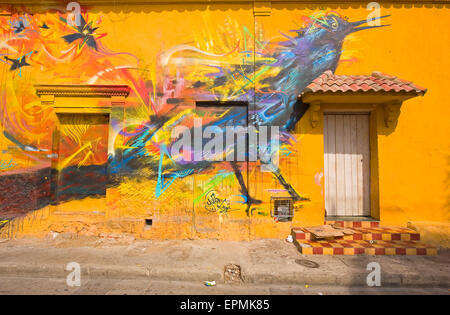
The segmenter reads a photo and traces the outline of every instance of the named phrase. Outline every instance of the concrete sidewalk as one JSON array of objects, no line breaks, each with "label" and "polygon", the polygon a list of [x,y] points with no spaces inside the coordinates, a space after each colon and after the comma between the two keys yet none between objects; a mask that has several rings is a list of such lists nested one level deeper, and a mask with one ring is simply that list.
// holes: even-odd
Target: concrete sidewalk
[{"label": "concrete sidewalk", "polygon": [[[0,240],[0,276],[66,277],[70,272],[64,269],[69,262],[77,262],[81,265],[82,276],[91,279],[146,279],[166,281],[215,281],[219,284],[225,282],[224,269],[226,264],[236,264],[241,267],[243,283],[251,284],[337,285],[344,286],[366,286],[366,279],[370,271],[366,270],[368,262],[378,262],[381,267],[381,281],[383,286],[438,287],[450,288],[450,250],[441,250],[439,256],[311,256],[301,255],[293,244],[282,240],[260,240],[245,242],[202,240],[140,241],[125,238],[113,239],[104,238],[74,239],[60,235],[53,239]],[[295,261],[304,259],[318,263],[318,267],[312,268],[304,266]]]}]

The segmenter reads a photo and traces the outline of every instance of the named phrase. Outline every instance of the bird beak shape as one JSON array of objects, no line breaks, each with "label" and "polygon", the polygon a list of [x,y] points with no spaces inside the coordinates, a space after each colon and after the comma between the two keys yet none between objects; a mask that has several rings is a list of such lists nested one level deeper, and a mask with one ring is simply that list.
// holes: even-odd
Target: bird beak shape
[{"label": "bird beak shape", "polygon": [[352,24],[352,31],[350,32],[355,32],[367,29],[375,28],[389,26],[391,25],[380,25],[366,26],[356,27],[366,23],[387,17],[391,16],[390,15],[386,15],[384,16],[377,17],[370,19],[364,20],[350,23],[351,26]]}]

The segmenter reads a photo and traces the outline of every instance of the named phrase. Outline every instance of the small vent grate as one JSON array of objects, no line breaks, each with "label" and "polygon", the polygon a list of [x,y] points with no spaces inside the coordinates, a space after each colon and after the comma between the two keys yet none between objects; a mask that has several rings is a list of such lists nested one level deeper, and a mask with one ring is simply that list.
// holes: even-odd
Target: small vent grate
[{"label": "small vent grate", "polygon": [[145,218],[144,230],[148,230],[152,227],[153,223],[153,220],[151,218],[147,218],[146,220]]},{"label": "small vent grate", "polygon": [[293,216],[293,200],[292,198],[284,197],[271,197],[271,216],[278,219],[278,221],[282,222],[291,220]]}]

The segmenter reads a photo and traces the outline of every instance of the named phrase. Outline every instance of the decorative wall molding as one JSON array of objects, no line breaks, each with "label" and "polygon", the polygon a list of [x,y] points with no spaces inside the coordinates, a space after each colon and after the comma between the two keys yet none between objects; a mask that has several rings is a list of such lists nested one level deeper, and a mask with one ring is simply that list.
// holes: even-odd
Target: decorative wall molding
[{"label": "decorative wall molding", "polygon": [[124,95],[120,96],[112,96],[111,99],[111,105],[114,106],[119,106],[124,104],[125,102],[125,100],[126,96],[122,96]]},{"label": "decorative wall molding", "polygon": [[257,1],[259,2],[254,2],[254,6],[253,10],[254,12],[254,16],[270,16],[271,14],[271,2],[269,1],[261,2]]},{"label": "decorative wall molding", "polygon": [[130,92],[130,88],[125,85],[35,85],[36,93],[42,100],[42,96],[53,95],[53,97],[96,97],[100,98],[123,97],[127,97]]},{"label": "decorative wall molding", "polygon": [[[82,5],[108,5],[112,6],[123,5],[145,5],[184,4],[233,4],[233,3],[237,4],[252,3],[256,1],[248,0],[155,0],[95,0],[77,0]],[[346,0],[342,1],[330,0],[318,0],[314,1],[308,0],[271,0],[272,3],[297,3],[318,5],[325,4],[343,5],[354,4],[360,4],[365,7],[368,2],[357,0]],[[35,5],[39,6],[56,5],[61,5],[61,0],[0,0],[0,4],[14,5]],[[378,0],[377,2],[381,4],[393,5],[396,4],[415,4],[419,5],[438,4],[450,4],[450,0],[426,0],[422,1],[406,0]]]},{"label": "decorative wall molding", "polygon": [[[60,114],[64,113],[69,114],[110,114],[113,107],[124,107],[126,98],[130,92],[130,88],[125,85],[35,85],[36,93],[40,98],[41,104],[46,106],[53,107],[55,113]],[[100,102],[97,98],[109,99]],[[84,98],[84,101],[75,101],[79,98]],[[67,99],[58,99],[64,97]]]},{"label": "decorative wall molding", "polygon": [[45,95],[41,95],[40,98],[42,104],[45,105],[49,106],[53,106],[54,102],[54,98],[55,98],[53,94],[47,94]]}]

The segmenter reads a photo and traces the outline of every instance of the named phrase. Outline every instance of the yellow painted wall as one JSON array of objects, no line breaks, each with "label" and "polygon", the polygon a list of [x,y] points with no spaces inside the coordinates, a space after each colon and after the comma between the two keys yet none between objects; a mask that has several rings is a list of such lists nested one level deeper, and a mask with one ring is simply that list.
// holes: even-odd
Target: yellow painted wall
[{"label": "yellow painted wall", "polygon": [[[418,97],[405,101],[395,128],[387,129],[381,109],[375,111],[377,125],[379,206],[375,205],[381,224],[406,226],[407,222],[422,221],[450,222],[449,163],[449,92],[450,78],[446,71],[450,66],[447,51],[450,40],[450,7],[434,5],[381,5],[381,15],[391,15],[385,20],[389,27],[358,32],[346,37],[341,60],[352,60],[340,62],[336,74],[370,74],[374,71],[379,71],[412,81],[428,89],[425,97]],[[123,178],[119,185],[108,190],[107,200],[93,199],[73,200],[57,206],[47,206],[12,220],[9,226],[1,230],[3,236],[45,235],[50,231],[97,235],[104,233],[130,233],[142,238],[197,238],[248,239],[270,237],[285,238],[292,227],[322,224],[324,219],[323,151],[323,122],[312,128],[308,111],[297,124],[292,134],[297,142],[291,148],[289,158],[283,157],[280,164],[282,172],[299,194],[310,200],[296,203],[293,222],[275,222],[270,216],[270,190],[282,188],[270,173],[243,174],[249,177],[249,192],[265,202],[256,206],[252,216],[247,216],[243,207],[238,206],[226,215],[206,213],[201,204],[193,205],[194,201],[211,178],[211,174],[198,175],[178,180],[155,202],[156,178],[150,181],[143,170],[143,178]],[[160,68],[157,60],[175,46],[181,44],[192,45],[212,53],[222,54],[244,34],[243,26],[267,40],[278,41],[291,30],[299,27],[303,17],[322,10],[327,11],[333,10],[353,21],[366,19],[368,12],[364,4],[340,5],[320,5],[293,3],[280,3],[273,1],[269,10],[255,17],[253,3],[213,4],[192,4],[91,6],[88,10],[90,19],[99,22],[99,32],[108,34],[101,39],[101,44],[112,51],[133,54],[138,58],[141,78],[156,85],[163,85],[164,71],[174,74],[177,67]],[[94,82],[88,72],[74,73],[75,66],[82,67],[84,60],[74,64],[54,63],[67,77],[53,75],[51,71],[40,71],[38,66],[23,69],[22,85],[17,75],[12,79],[3,64],[2,88],[8,88],[8,80],[12,81],[10,88],[18,94],[27,92],[34,103],[39,101],[34,94],[32,84],[130,84],[130,78],[121,75],[100,78]],[[153,113],[134,89],[127,101],[125,120],[143,120]],[[99,72],[108,66],[128,64],[135,65],[136,60],[126,55],[110,56],[111,63],[97,64]],[[41,137],[28,137],[29,142],[51,148],[51,139],[48,133]],[[237,182],[231,182],[221,187],[220,191],[232,195],[238,193]],[[30,161],[18,161],[22,170],[40,166]],[[143,219],[153,217],[153,227],[145,229]],[[206,69],[193,67],[192,76],[203,75]],[[0,137],[2,151],[11,144],[8,139]],[[60,43],[52,43],[48,46],[58,52]],[[2,161],[14,155],[8,152],[2,154]],[[18,108],[25,106],[24,101],[17,97]],[[248,49],[255,47],[255,42],[248,41]],[[40,12],[44,8],[29,8]]]},{"label": "yellow painted wall", "polygon": [[[396,129],[384,136],[386,128],[381,111],[378,121],[379,178],[381,223],[387,225],[400,225],[405,226],[408,221],[450,221],[449,188],[449,108],[446,104],[450,101],[447,84],[449,77],[443,69],[449,68],[449,61],[445,54],[449,41],[450,31],[449,8],[443,6],[423,5],[381,5],[381,15],[392,15],[386,20],[391,26],[377,30],[355,33],[354,43],[350,39],[348,48],[359,60],[353,63],[343,63],[337,68],[336,74],[370,74],[374,71],[379,71],[412,81],[428,89],[426,95],[408,100],[403,104]],[[289,5],[273,5],[271,17],[279,28],[283,28],[299,14],[298,5]],[[364,6],[352,5],[352,8],[333,7],[333,9],[354,20],[364,19],[367,11]],[[311,160],[322,158],[319,151],[309,150],[309,154],[317,153]]]}]

